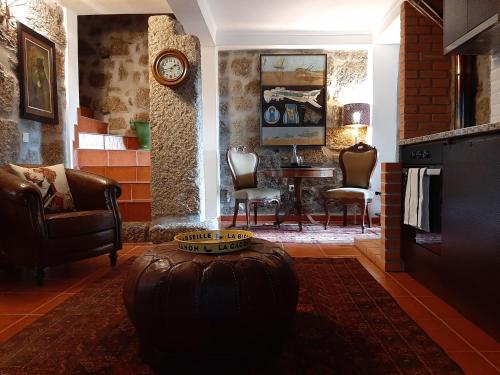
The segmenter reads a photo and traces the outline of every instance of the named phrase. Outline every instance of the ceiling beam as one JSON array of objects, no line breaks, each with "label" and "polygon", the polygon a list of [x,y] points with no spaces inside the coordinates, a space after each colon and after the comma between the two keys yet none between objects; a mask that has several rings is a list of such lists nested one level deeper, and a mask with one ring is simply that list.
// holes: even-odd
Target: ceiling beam
[{"label": "ceiling beam", "polygon": [[225,29],[219,29],[217,32],[217,46],[233,46],[244,45],[249,47],[267,45],[286,45],[290,46],[297,45],[311,45],[315,46],[328,45],[363,45],[372,43],[372,33],[368,31],[364,32],[324,32],[289,30],[272,30],[268,31]]},{"label": "ceiling beam", "polygon": [[379,40],[384,39],[384,35],[389,29],[393,29],[395,27],[394,22],[399,23],[400,21],[401,4],[403,3],[403,0],[395,0],[392,5],[386,13],[382,18],[378,26],[375,30],[373,34],[373,39],[376,44]]},{"label": "ceiling beam", "polygon": [[152,0],[144,2],[133,0],[108,0],[104,1],[100,0],[57,0],[61,5],[78,15],[105,15],[128,14],[157,14],[172,13],[171,9],[165,0]]},{"label": "ceiling beam", "polygon": [[175,16],[183,26],[184,30],[187,34],[195,35],[199,38],[201,45],[208,46],[214,46],[216,38],[216,27],[212,17],[206,0],[167,0]]}]

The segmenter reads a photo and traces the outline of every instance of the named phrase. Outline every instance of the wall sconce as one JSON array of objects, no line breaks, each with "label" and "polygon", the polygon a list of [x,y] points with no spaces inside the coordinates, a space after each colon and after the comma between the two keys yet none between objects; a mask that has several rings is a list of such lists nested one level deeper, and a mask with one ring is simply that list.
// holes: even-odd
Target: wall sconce
[{"label": "wall sconce", "polygon": [[370,104],[366,103],[352,103],[344,105],[343,110],[343,126],[353,128],[355,141],[355,144],[358,143],[358,129],[362,127],[366,127],[370,125]]}]

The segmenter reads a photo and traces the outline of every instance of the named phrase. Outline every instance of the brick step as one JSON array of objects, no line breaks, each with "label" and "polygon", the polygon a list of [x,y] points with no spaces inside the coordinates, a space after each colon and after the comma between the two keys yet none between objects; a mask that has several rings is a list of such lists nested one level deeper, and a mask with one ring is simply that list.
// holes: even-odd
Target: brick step
[{"label": "brick step", "polygon": [[149,182],[120,182],[122,190],[122,194],[119,200],[122,201],[136,201],[151,200],[151,187]]},{"label": "brick step", "polygon": [[105,122],[88,117],[82,116],[78,116],[78,123],[75,129],[75,133],[88,132],[86,133],[108,134],[108,124]]},{"label": "brick step", "polygon": [[115,180],[121,183],[125,183],[144,182],[149,183],[151,179],[151,171],[149,166],[84,166],[79,168],[84,171],[85,171],[110,178]]},{"label": "brick step", "polygon": [[80,168],[90,166],[151,166],[150,155],[150,151],[144,150],[94,150],[76,149],[75,154],[76,158],[75,162]]},{"label": "brick step", "polygon": [[355,238],[354,245],[366,256],[381,269],[384,270],[384,249],[380,239],[361,239]]},{"label": "brick step", "polygon": [[140,201],[119,201],[118,203],[123,222],[140,221],[151,221],[151,200],[142,200]]},{"label": "brick step", "polygon": [[95,117],[94,116],[94,111],[91,109],[87,107],[81,107],[83,106],[79,107],[77,111],[78,115],[79,116],[83,116],[91,118]]},{"label": "brick step", "polygon": [[126,149],[137,150],[138,148],[137,137],[116,135],[94,133],[82,132],[78,132],[78,149],[95,150],[128,150]]}]

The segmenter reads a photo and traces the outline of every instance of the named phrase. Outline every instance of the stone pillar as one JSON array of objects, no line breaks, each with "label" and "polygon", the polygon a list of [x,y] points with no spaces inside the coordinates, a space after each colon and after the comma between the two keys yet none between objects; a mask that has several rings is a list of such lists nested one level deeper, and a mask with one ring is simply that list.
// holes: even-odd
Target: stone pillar
[{"label": "stone pillar", "polygon": [[151,238],[154,243],[170,240],[176,232],[206,227],[203,221],[203,204],[204,190],[202,166],[201,117],[201,58],[199,41],[196,37],[184,34],[181,25],[169,16],[154,16],[149,18],[149,62],[153,61],[158,53],[164,49],[170,48],[179,50],[185,54],[189,62],[189,76],[183,84],[175,88],[166,87],[156,82],[150,70],[150,96],[151,152],[151,180],[153,225],[151,229]]}]

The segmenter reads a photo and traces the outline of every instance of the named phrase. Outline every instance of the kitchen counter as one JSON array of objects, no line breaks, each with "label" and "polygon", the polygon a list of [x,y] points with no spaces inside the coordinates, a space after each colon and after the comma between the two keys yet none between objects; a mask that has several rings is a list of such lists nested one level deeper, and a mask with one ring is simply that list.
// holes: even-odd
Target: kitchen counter
[{"label": "kitchen counter", "polygon": [[485,133],[495,132],[500,130],[500,123],[488,123],[490,124],[485,124],[459,129],[442,132],[423,136],[405,139],[399,141],[399,145],[401,146],[420,143],[441,140],[446,140],[452,138],[465,136],[474,135]]}]

